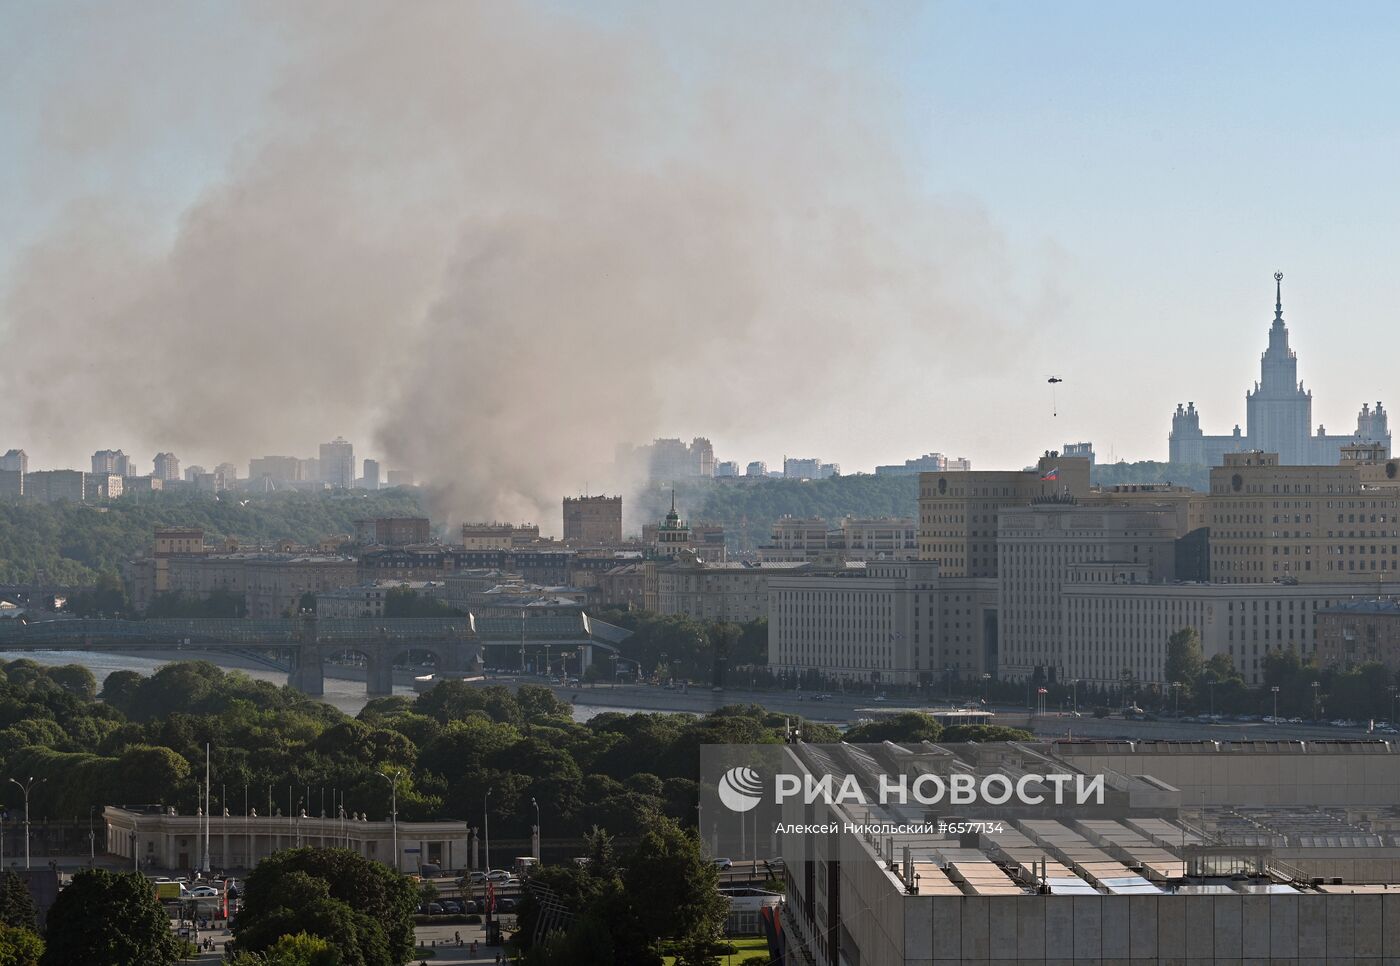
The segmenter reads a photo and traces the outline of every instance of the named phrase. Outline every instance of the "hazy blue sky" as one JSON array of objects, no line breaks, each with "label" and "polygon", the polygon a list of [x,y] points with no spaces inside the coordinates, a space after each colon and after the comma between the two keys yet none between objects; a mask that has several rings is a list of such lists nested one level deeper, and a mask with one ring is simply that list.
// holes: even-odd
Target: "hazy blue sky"
[{"label": "hazy blue sky", "polygon": [[[954,216],[928,266],[959,294],[929,314],[919,342],[860,309],[881,299],[868,277],[849,291],[847,347],[874,342],[840,366],[841,338],[763,340],[764,319],[745,330],[735,352],[765,353],[769,372],[821,353],[823,379],[763,381],[750,369],[727,381],[710,368],[659,388],[653,423],[619,425],[617,435],[711,435],[721,459],[817,455],[855,470],[933,450],[971,457],[979,468],[1018,466],[1063,441],[1093,440],[1101,457],[1164,458],[1171,408],[1194,399],[1207,432],[1224,433],[1242,416],[1272,315],[1273,271],[1283,270],[1285,310],[1318,422],[1349,432],[1361,402],[1382,399],[1397,404],[1396,253],[1400,7],[1390,3],[985,3],[864,4],[833,15],[809,4],[529,5],[501,27],[500,47],[553,51],[533,34],[535,22],[562,21],[644,54],[629,80],[666,75],[627,108],[681,117],[716,90],[739,116],[751,92],[760,128],[771,117],[819,115],[846,76],[860,91],[815,144],[810,182],[782,201],[819,209],[834,202],[887,219],[932,217],[920,206],[865,206],[842,139],[877,141],[924,201]],[[90,206],[120,209],[141,234],[129,243],[157,259],[199,202],[238,178],[253,156],[296,139],[307,63],[328,58],[319,33],[342,29],[335,4],[295,17],[259,4],[0,3],[0,267],[9,290],[24,282],[31,246],[59,243]],[[206,461],[293,450],[340,432],[368,441],[381,426],[375,392],[367,392],[257,442],[195,448],[189,457]],[[17,444],[44,460],[78,462],[101,441],[71,425],[33,426],[34,406],[62,407],[60,398],[0,409],[0,449]],[[33,296],[0,302],[0,352],[23,365],[55,365],[54,353],[33,356],[18,343],[44,337]],[[190,433],[133,411],[126,436],[110,418],[101,439],[136,452],[189,444]],[[631,157],[666,156],[667,128],[625,127],[612,150]],[[945,315],[978,301],[1006,329],[985,344]],[[503,84],[494,102],[527,118],[539,105]],[[753,67],[771,40],[790,76]],[[765,392],[812,401],[764,413]],[[102,369],[81,343],[70,347],[75,368]],[[844,181],[827,179],[820,158],[837,153]],[[1046,375],[1064,376],[1053,418]],[[414,42],[377,22],[385,47]],[[375,155],[374,130],[355,138],[355,150]],[[80,245],[67,265],[78,276],[87,271]],[[960,256],[957,236],[965,230],[978,236]],[[706,364],[723,368],[724,355],[705,349]]]}]

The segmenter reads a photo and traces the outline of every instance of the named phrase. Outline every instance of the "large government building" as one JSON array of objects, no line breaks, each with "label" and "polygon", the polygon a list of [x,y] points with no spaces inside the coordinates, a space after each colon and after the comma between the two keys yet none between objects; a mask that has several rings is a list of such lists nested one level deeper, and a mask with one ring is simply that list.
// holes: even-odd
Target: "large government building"
[{"label": "large government building", "polygon": [[[1275,452],[1228,453],[1211,472],[1209,493],[1163,484],[1093,486],[1087,457],[1048,452],[1031,469],[920,474],[918,542],[920,560],[847,561],[840,567],[812,565],[766,578],[770,666],[779,672],[878,684],[940,686],[955,679],[1001,678],[1117,684],[1127,675],[1144,684],[1164,685],[1167,639],[1186,626],[1198,631],[1205,657],[1226,656],[1250,685],[1261,684],[1269,654],[1292,649],[1303,658],[1353,665],[1359,650],[1322,646],[1325,614],[1356,602],[1400,596],[1400,463],[1381,442],[1348,442],[1332,465],[1289,465]],[[1367,658],[1400,666],[1400,653],[1391,654],[1379,630]]]},{"label": "large government building", "polygon": [[1178,405],[1173,417],[1169,448],[1171,463],[1220,466],[1226,454],[1258,450],[1277,454],[1280,464],[1297,466],[1337,464],[1343,446],[1360,442],[1384,444],[1386,456],[1390,451],[1388,416],[1379,400],[1373,410],[1365,403],[1359,412],[1355,434],[1339,436],[1328,435],[1322,425],[1312,434],[1312,395],[1297,377],[1297,355],[1290,349],[1288,331],[1283,318],[1281,302],[1281,273],[1276,273],[1276,306],[1267,349],[1261,358],[1261,378],[1246,395],[1246,432],[1236,425],[1232,434],[1215,436],[1203,435],[1194,402]]}]

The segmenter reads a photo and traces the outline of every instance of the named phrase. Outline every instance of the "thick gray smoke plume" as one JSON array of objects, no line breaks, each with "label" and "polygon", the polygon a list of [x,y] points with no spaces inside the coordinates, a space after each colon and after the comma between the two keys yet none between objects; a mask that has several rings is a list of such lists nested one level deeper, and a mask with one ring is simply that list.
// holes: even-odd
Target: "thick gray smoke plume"
[{"label": "thick gray smoke plume", "polygon": [[[645,14],[618,8],[609,22],[517,3],[335,4],[265,7],[260,30],[277,30],[288,51],[268,100],[223,177],[188,206],[171,237],[151,237],[116,204],[85,205],[19,262],[3,306],[5,393],[21,410],[13,422],[48,440],[219,453],[312,452],[317,441],[374,427],[373,451],[433,482],[444,518],[532,518],[555,530],[561,494],[623,486],[606,475],[617,443],[700,433],[778,455],[786,444],[822,441],[825,454],[881,425],[896,438],[935,437],[960,414],[908,411],[908,386],[950,377],[974,344],[983,358],[1013,351],[1012,329],[1027,310],[1008,295],[1003,244],[975,206],[937,202],[923,192],[901,143],[915,114],[880,73],[856,8],[789,4],[696,5]],[[121,86],[124,76],[80,75],[76,83]]]}]

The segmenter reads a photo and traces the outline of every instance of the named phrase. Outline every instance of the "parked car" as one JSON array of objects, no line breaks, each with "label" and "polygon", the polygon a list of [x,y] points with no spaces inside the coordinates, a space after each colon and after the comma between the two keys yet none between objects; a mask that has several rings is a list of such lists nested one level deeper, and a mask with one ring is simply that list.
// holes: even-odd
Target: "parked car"
[{"label": "parked car", "polygon": [[436,902],[432,902],[421,905],[419,909],[420,913],[430,915],[438,915],[444,912],[443,906]]},{"label": "parked car", "polygon": [[496,907],[497,911],[501,913],[507,913],[514,912],[516,907],[516,900],[512,898],[501,898],[497,900]]},{"label": "parked car", "polygon": [[464,904],[464,913],[469,914],[475,914],[481,911],[478,903],[474,900],[467,900]]},{"label": "parked car", "polygon": [[464,910],[461,902],[453,899],[443,899],[438,901],[446,914],[462,914]]}]

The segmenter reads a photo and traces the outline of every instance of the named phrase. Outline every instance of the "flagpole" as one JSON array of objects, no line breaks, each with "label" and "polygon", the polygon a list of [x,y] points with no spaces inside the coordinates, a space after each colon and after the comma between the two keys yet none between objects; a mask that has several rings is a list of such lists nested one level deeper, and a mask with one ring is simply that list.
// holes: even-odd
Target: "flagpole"
[{"label": "flagpole", "polygon": [[210,744],[206,741],[205,823],[204,850],[204,858],[202,870],[206,874],[210,872],[210,836],[212,813],[212,805],[210,799],[211,784],[210,779]]}]

